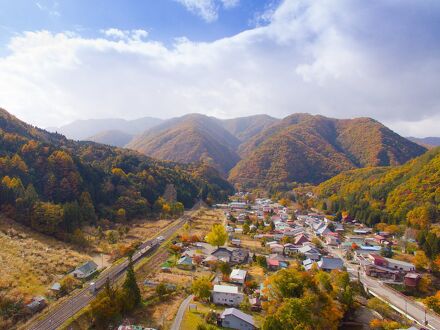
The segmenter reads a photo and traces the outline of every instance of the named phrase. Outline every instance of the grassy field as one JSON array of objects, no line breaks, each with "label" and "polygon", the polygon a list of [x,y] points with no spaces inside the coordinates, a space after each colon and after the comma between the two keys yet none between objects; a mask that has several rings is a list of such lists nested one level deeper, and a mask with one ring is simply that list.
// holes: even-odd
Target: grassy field
[{"label": "grassy field", "polygon": [[[199,302],[195,302],[194,304],[198,307],[196,309],[188,310],[185,312],[181,325],[180,330],[196,330],[198,325],[202,324],[206,325],[206,323],[204,319],[206,313],[207,313],[211,310],[210,306]],[[220,309],[216,308],[216,312],[220,312],[224,309]],[[222,328],[217,328],[220,329]]]},{"label": "grassy field", "polygon": [[91,258],[88,255],[77,251],[71,246],[49,237],[34,232],[5,218],[0,218],[0,290],[4,290],[23,295],[26,298],[41,294],[45,294],[50,284],[60,278],[60,276],[75,268],[76,266]]},{"label": "grassy field", "polygon": [[[23,294],[27,297],[46,293],[49,285],[85,261],[92,259],[100,266],[104,259],[104,266],[108,265],[109,256],[97,254],[100,249],[95,249],[92,240],[92,249],[80,250],[76,247],[47,236],[39,234],[6,218],[0,218],[0,274],[0,290],[10,288]],[[163,228],[170,224],[170,220],[160,220],[156,221],[138,221],[131,224],[126,235],[115,244],[108,244],[110,249],[116,248],[118,244],[129,244],[135,241],[143,241],[154,236]]]},{"label": "grassy field", "polygon": [[193,216],[191,224],[190,235],[196,235],[200,238],[205,237],[207,233],[212,229],[213,224],[222,224],[225,220],[225,216],[222,210],[214,209],[202,209],[197,212],[197,214]]}]

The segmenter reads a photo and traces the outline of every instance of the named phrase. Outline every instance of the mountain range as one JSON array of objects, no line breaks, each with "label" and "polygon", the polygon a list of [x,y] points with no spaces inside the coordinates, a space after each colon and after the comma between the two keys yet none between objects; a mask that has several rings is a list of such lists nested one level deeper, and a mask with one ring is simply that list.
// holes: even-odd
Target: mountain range
[{"label": "mountain range", "polygon": [[[137,129],[127,129],[127,122],[123,125],[111,130],[109,121],[115,124],[121,120],[101,121],[108,128],[86,139],[109,145],[124,146],[154,158],[184,163],[204,163],[215,168],[233,183],[244,187],[269,186],[278,182],[298,182],[319,183],[343,171],[361,167],[395,165],[399,165],[427,151],[424,143],[415,143],[398,135],[380,123],[370,118],[336,119],[302,113],[297,113],[280,120],[266,115],[258,115],[229,119],[220,119],[200,114],[190,114],[166,120],[161,120],[149,117],[140,119],[136,124],[131,120],[129,126]],[[93,133],[90,128],[98,129],[103,127],[93,119],[92,123],[87,123],[83,136]],[[85,121],[78,121],[66,126],[69,132],[81,131],[81,127]],[[140,133],[142,125],[145,129]]]},{"label": "mountain range", "polygon": [[[128,142],[125,142],[129,135],[130,139],[135,135],[143,132],[153,126],[160,124],[163,120],[158,118],[150,117],[145,117],[133,120],[128,120],[117,118],[91,119],[83,120],[77,120],[69,124],[58,127],[49,127],[45,129],[50,132],[56,132],[65,135],[67,138],[75,140],[88,140],[98,142],[94,139],[101,140],[103,143],[115,146],[123,146]],[[123,136],[122,140],[116,139],[112,136],[116,131],[118,135]]]},{"label": "mountain range", "polygon": [[[225,180],[221,178],[216,170],[206,165],[180,164],[152,159],[135,151],[89,142],[79,142],[70,140],[58,133],[51,133],[25,123],[0,108],[0,211],[10,217],[41,232],[63,238],[81,225],[94,222],[97,217],[116,221],[121,211],[127,220],[139,217],[148,217],[154,212],[160,211],[161,197],[169,184],[174,185],[177,195],[177,200],[190,208],[198,199],[223,200],[233,191],[231,185]],[[84,211],[87,216],[79,216]]]},{"label": "mountain range", "polygon": [[440,137],[430,137],[420,138],[412,137],[408,137],[406,138],[427,148],[433,148],[439,146],[440,146]]}]

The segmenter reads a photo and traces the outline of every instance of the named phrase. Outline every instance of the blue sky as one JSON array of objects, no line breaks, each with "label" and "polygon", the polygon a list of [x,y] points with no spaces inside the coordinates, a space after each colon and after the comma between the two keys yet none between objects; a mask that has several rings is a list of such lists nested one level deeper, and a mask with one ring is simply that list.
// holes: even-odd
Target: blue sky
[{"label": "blue sky", "polygon": [[15,33],[24,31],[49,30],[53,32],[72,31],[77,31],[86,37],[94,37],[98,35],[100,30],[116,27],[121,30],[142,29],[148,31],[152,39],[159,40],[169,44],[174,38],[184,36],[195,41],[211,41],[221,38],[231,36],[249,28],[254,27],[256,23],[255,16],[262,13],[277,3],[276,1],[251,0],[242,0],[238,2],[231,8],[225,8],[221,2],[215,2],[218,14],[215,20],[208,22],[196,13],[190,11],[181,3],[175,0],[57,0],[40,0],[36,1],[24,0],[0,0],[1,41],[3,45]]},{"label": "blue sky", "polygon": [[378,1],[350,0],[114,0],[37,0],[0,0],[0,106],[26,121],[40,127],[57,126],[79,119],[117,117],[131,119],[147,116],[168,118],[194,112],[227,118],[264,113],[280,118],[296,112],[306,112],[339,118],[372,117],[384,123],[402,135],[427,136],[440,136],[440,0],[382,0]]}]

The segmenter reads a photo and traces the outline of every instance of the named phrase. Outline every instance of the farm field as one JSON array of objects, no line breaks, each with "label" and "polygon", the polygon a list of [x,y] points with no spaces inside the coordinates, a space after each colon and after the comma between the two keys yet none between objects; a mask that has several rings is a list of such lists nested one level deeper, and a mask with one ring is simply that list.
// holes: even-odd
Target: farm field
[{"label": "farm field", "polygon": [[194,215],[191,222],[190,235],[196,235],[201,238],[205,237],[206,235],[211,229],[214,224],[223,224],[226,219],[223,211],[218,209],[201,209]]}]

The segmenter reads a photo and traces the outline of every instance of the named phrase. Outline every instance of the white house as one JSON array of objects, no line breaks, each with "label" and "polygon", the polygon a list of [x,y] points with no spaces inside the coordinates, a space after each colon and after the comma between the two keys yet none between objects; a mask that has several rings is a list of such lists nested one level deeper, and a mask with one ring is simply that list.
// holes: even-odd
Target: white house
[{"label": "white house", "polygon": [[87,278],[97,271],[98,265],[93,261],[88,261],[79,267],[75,269],[72,273],[73,276],[77,278],[82,279]]},{"label": "white house", "polygon": [[220,317],[222,323],[222,327],[233,329],[242,330],[252,330],[256,329],[255,323],[252,316],[245,313],[235,308],[228,308],[223,311]]},{"label": "white house", "polygon": [[215,304],[233,306],[238,306],[242,302],[244,298],[243,294],[239,292],[238,287],[234,286],[222,285],[214,285],[212,293],[212,302]]},{"label": "white house", "polygon": [[385,258],[388,263],[387,267],[391,269],[396,270],[407,272],[415,271],[415,267],[413,264],[406,262],[394,259],[389,258]]},{"label": "white house", "polygon": [[245,270],[239,269],[233,269],[230,275],[230,282],[234,283],[243,284],[244,284],[246,279],[247,273]]}]

